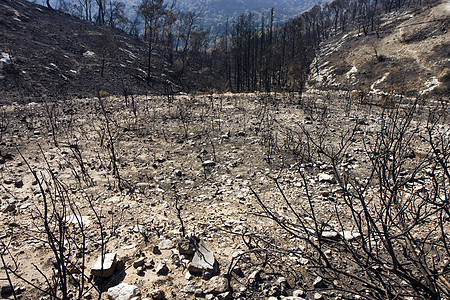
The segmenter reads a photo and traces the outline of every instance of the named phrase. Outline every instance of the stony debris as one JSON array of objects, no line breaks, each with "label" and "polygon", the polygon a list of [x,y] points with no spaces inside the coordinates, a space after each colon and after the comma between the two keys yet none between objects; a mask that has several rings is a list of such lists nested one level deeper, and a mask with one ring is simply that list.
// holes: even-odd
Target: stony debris
[{"label": "stony debris", "polygon": [[307,296],[306,295],[306,294],[304,290],[296,290],[292,292],[294,298],[295,297],[299,297],[299,298]]},{"label": "stony debris", "polygon": [[130,285],[126,283],[121,283],[116,286],[112,287],[108,289],[107,294],[109,300],[139,300],[141,299],[140,294],[141,296],[141,293],[138,287],[133,285]]},{"label": "stony debris", "polygon": [[7,284],[6,284],[1,287],[1,296],[2,298],[6,298],[13,293],[13,287],[11,285]]},{"label": "stony debris", "polygon": [[213,167],[217,164],[213,161],[211,160],[207,160],[203,161],[202,165],[205,167]]},{"label": "stony debris", "polygon": [[322,294],[317,292],[315,293],[314,294],[314,300],[320,300],[324,298]]},{"label": "stony debris", "polygon": [[218,265],[215,259],[214,254],[210,248],[204,240],[200,240],[198,248],[195,252],[192,260],[188,268],[191,273],[200,273],[209,272],[213,274],[213,275],[218,273]]},{"label": "stony debris", "polygon": [[167,275],[169,273],[169,269],[165,260],[161,260],[156,267],[156,274],[162,276]]},{"label": "stony debris", "polygon": [[333,175],[330,175],[326,173],[319,173],[318,176],[318,181],[320,182],[324,182],[332,184],[336,184],[337,182]]},{"label": "stony debris", "polygon": [[105,278],[111,276],[114,272],[115,271],[118,264],[117,253],[106,253],[103,262],[103,269],[102,266],[102,256],[100,255],[97,260],[93,267],[91,269],[91,274],[95,277],[103,277]]},{"label": "stony debris", "polygon": [[314,281],[313,283],[313,287],[316,288],[324,288],[325,286],[325,285],[324,281],[322,277],[318,276]]},{"label": "stony debris", "polygon": [[161,240],[158,245],[158,249],[161,250],[169,250],[175,247],[175,243],[171,240],[167,239],[163,240]]},{"label": "stony debris", "polygon": [[261,276],[262,277],[263,270],[260,268],[258,268],[258,269],[251,273],[248,278],[249,283],[257,283],[261,281],[262,280]]},{"label": "stony debris", "polygon": [[146,258],[145,257],[141,257],[139,258],[133,262],[133,267],[136,268],[137,268],[145,264],[146,260]]},{"label": "stony debris", "polygon": [[227,292],[229,288],[228,285],[228,280],[222,276],[215,276],[211,278],[211,279],[204,282],[202,287],[204,295],[205,294],[211,294],[209,293],[215,294],[219,294]]},{"label": "stony debris", "polygon": [[323,231],[321,235],[322,238],[324,239],[333,240],[337,240],[341,237],[339,233],[335,231]]},{"label": "stony debris", "polygon": [[232,292],[230,291],[228,291],[217,295],[216,298],[219,300],[231,300],[233,296]]},{"label": "stony debris", "polygon": [[180,254],[187,255],[191,255],[195,253],[196,248],[195,241],[191,238],[180,238],[177,242],[177,248]]},{"label": "stony debris", "polygon": [[151,299],[152,298],[154,300],[162,300],[166,298],[165,293],[163,290],[160,289],[156,289],[150,292]]}]

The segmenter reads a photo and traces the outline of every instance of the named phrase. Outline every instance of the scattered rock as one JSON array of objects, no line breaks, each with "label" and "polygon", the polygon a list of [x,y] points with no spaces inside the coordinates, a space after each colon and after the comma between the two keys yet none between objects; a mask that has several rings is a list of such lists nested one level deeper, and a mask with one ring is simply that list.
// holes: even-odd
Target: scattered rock
[{"label": "scattered rock", "polygon": [[15,180],[13,178],[7,177],[8,178],[4,178],[4,184],[8,184],[6,185],[12,184]]},{"label": "scattered rock", "polygon": [[228,280],[225,278],[221,276],[214,276],[203,284],[203,293],[206,294],[212,293],[215,294],[219,294],[224,293],[228,291]]},{"label": "scattered rock", "polygon": [[155,271],[156,271],[157,275],[163,276],[168,274],[169,273],[169,269],[165,260],[160,260],[158,264]]},{"label": "scattered rock", "polygon": [[130,285],[126,283],[121,283],[116,286],[112,287],[108,289],[107,294],[109,300],[136,300],[140,299],[140,295],[141,293],[138,287],[133,285]]},{"label": "scattered rock", "polygon": [[217,164],[213,161],[211,160],[207,160],[202,163],[203,167],[213,167]]},{"label": "scattered rock", "polygon": [[323,231],[321,235],[321,236],[323,239],[336,240],[340,239],[340,237],[341,237],[339,233],[335,231]]},{"label": "scattered rock", "polygon": [[317,292],[314,294],[314,300],[319,300],[323,299],[323,295]]},{"label": "scattered rock", "polygon": [[153,269],[155,267],[155,263],[153,259],[148,260],[150,261],[145,262],[144,266],[145,266],[146,269]]},{"label": "scattered rock", "polygon": [[152,253],[156,255],[160,255],[161,253],[160,249],[158,245],[154,245],[152,251]]},{"label": "scattered rock", "polygon": [[218,271],[218,265],[215,259],[214,255],[212,251],[209,247],[204,240],[200,240],[198,248],[194,254],[193,258],[188,268],[191,273],[202,273],[208,271],[216,275]]},{"label": "scattered rock", "polygon": [[332,184],[336,184],[337,182],[334,176],[330,175],[326,173],[319,173],[318,176],[318,181],[320,182],[324,182]]},{"label": "scattered rock", "polygon": [[16,179],[14,182],[14,184],[16,188],[20,188],[23,187],[24,183],[23,185],[23,180],[21,179]]},{"label": "scattered rock", "polygon": [[231,291],[229,291],[219,294],[216,296],[218,300],[230,300],[232,299],[232,295]]},{"label": "scattered rock", "polygon": [[296,290],[294,291],[293,292],[293,296],[296,297],[302,297],[302,298],[306,296],[306,293],[302,290]]},{"label": "scattered rock", "polygon": [[11,286],[8,284],[1,286],[1,296],[2,298],[6,298],[10,296],[12,294],[13,290],[12,286]]},{"label": "scattered rock", "polygon": [[183,174],[181,170],[177,169],[175,171],[174,169],[174,174],[179,177],[183,176]]},{"label": "scattered rock", "polygon": [[137,268],[145,264],[146,259],[145,257],[141,257],[139,258],[133,262],[133,267],[136,268]]},{"label": "scattered rock", "polygon": [[103,269],[102,266],[102,259],[101,254],[98,258],[95,264],[91,269],[91,274],[95,277],[107,277],[111,276],[114,272],[117,266],[118,262],[117,257],[117,253],[106,253],[103,262]]},{"label": "scattered rock", "polygon": [[358,232],[346,231],[343,231],[342,234],[343,238],[348,241],[351,241],[360,237],[362,235]]},{"label": "scattered rock", "polygon": [[167,250],[171,249],[175,247],[175,243],[171,240],[165,239],[167,240],[161,240],[158,245],[158,248],[161,250]]},{"label": "scattered rock", "polygon": [[181,238],[183,239],[179,239],[177,243],[177,248],[180,254],[189,255],[195,254],[194,253],[196,249],[195,242],[192,240],[194,239],[186,238]]},{"label": "scattered rock", "polygon": [[324,288],[325,286],[325,285],[324,281],[322,277],[318,276],[313,283],[313,287],[316,288]]},{"label": "scattered rock", "polygon": [[136,270],[136,274],[140,276],[143,276],[145,273],[145,268],[141,266],[139,267],[137,267]]},{"label": "scattered rock", "polygon": [[16,205],[13,203],[7,203],[6,205],[2,207],[1,211],[4,213],[13,212],[16,210]]},{"label": "scattered rock", "polygon": [[160,289],[155,289],[157,290],[153,290],[150,294],[151,298],[155,300],[161,300],[165,299],[165,293],[164,291]]},{"label": "scattered rock", "polygon": [[251,283],[256,283],[261,281],[261,275],[263,271],[260,268],[256,270],[249,275],[248,280]]}]

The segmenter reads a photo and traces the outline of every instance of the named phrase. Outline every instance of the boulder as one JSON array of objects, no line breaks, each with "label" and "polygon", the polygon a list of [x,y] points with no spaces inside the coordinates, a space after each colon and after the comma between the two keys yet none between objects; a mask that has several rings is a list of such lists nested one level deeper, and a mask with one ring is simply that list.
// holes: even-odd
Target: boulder
[{"label": "boulder", "polygon": [[102,264],[102,256],[100,255],[97,260],[95,264],[91,269],[91,274],[95,277],[107,277],[111,276],[114,272],[117,266],[118,262],[117,257],[117,253],[106,253],[103,262],[103,267]]}]

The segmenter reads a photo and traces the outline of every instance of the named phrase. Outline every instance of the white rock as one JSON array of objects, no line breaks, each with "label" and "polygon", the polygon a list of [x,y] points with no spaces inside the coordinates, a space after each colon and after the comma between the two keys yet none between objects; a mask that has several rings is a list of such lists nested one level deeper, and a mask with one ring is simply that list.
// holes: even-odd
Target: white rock
[{"label": "white rock", "polygon": [[215,274],[217,271],[217,264],[214,255],[212,251],[209,247],[204,240],[200,240],[199,245],[197,250],[194,254],[194,256],[189,267],[189,271],[194,273],[198,272],[209,271]]},{"label": "white rock", "polygon": [[117,253],[106,253],[103,262],[103,269],[102,266],[102,256],[100,255],[97,260],[95,264],[91,269],[91,274],[96,277],[107,277],[111,276],[114,272],[117,266]]},{"label": "white rock", "polygon": [[321,182],[325,182],[329,183],[334,184],[336,183],[336,179],[334,178],[335,177],[326,173],[319,173],[318,176],[318,181]]},{"label": "white rock", "polygon": [[109,288],[107,292],[108,298],[110,300],[136,300],[141,299],[140,295],[141,293],[138,287],[124,283],[120,283],[119,285]]}]

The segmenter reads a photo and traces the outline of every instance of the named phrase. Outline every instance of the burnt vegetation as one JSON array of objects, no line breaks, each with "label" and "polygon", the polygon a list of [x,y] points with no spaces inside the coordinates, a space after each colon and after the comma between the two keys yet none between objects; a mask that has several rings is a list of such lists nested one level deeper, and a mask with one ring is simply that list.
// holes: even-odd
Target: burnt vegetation
[{"label": "burnt vegetation", "polygon": [[[136,19],[128,20],[123,2],[99,0],[79,0],[75,6],[60,0],[58,7],[42,7],[23,1],[0,0],[0,25],[5,48],[1,48],[0,84],[3,105],[0,109],[0,226],[1,297],[12,299],[92,299],[117,298],[112,290],[122,281],[137,284],[132,296],[160,299],[263,299],[271,297],[278,299],[450,299],[450,185],[450,128],[448,120],[448,68],[439,73],[440,88],[432,95],[404,89],[400,84],[413,58],[393,59],[372,46],[364,73],[386,74],[373,66],[391,66],[391,90],[376,93],[351,82],[352,64],[345,61],[334,72],[349,77],[346,88],[315,89],[311,74],[321,69],[316,59],[326,41],[346,35],[379,39],[407,13],[420,13],[438,5],[438,1],[340,0],[317,5],[284,24],[274,24],[274,10],[258,16],[249,12],[227,22],[218,36],[201,27],[196,12],[177,12],[173,3],[162,0],[143,0],[135,7]],[[399,38],[401,45],[422,41],[429,32],[404,32]],[[200,257],[208,266],[193,264]],[[445,44],[433,47],[442,53]]]}]

